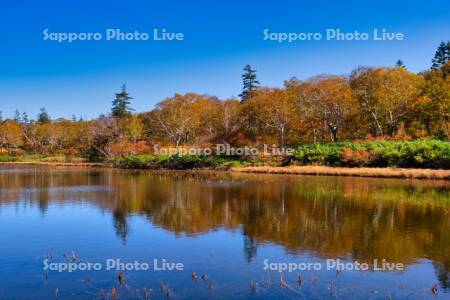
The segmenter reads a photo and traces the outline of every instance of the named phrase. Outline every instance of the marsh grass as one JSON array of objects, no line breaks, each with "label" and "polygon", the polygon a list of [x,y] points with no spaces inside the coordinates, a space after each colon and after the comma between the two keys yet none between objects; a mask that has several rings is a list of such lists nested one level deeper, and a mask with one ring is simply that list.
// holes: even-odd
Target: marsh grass
[{"label": "marsh grass", "polygon": [[406,178],[429,179],[450,179],[450,170],[417,169],[393,168],[349,168],[341,167],[319,166],[301,166],[275,167],[262,166],[258,167],[240,167],[232,168],[232,171],[238,172],[253,173],[287,174],[318,175],[347,176],[371,177],[388,178]]}]

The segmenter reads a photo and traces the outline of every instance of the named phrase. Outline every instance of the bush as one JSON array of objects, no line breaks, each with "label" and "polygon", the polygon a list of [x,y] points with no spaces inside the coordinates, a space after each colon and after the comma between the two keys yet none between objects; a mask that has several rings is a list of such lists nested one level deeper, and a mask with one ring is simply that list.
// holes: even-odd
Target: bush
[{"label": "bush", "polygon": [[15,157],[11,156],[8,154],[4,153],[0,153],[0,162],[10,162],[15,161],[18,159]]},{"label": "bush", "polygon": [[341,143],[321,144],[305,145],[298,148],[294,157],[294,159],[303,164],[337,165],[355,167],[369,166],[370,167],[403,167],[426,168],[437,168],[450,169],[450,142],[438,140],[421,139],[413,141],[369,141],[358,143]]},{"label": "bush", "polygon": [[294,159],[302,163],[307,164],[329,165],[333,165],[337,166],[341,165],[343,153],[348,143],[330,143],[326,144],[316,143],[318,144],[305,145],[297,149]]},{"label": "bush", "polygon": [[372,156],[370,152],[366,150],[354,150],[349,148],[345,148],[342,155],[342,165],[352,167],[369,165],[371,161],[371,156]]}]

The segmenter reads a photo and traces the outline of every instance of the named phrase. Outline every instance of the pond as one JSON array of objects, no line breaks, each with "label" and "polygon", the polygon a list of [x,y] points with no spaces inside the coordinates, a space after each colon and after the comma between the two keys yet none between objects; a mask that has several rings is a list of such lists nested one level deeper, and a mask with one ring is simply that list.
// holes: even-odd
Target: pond
[{"label": "pond", "polygon": [[256,175],[221,172],[161,172],[27,166],[0,166],[0,299],[324,299],[428,299],[450,299],[450,181],[440,181],[337,177],[270,175]]}]

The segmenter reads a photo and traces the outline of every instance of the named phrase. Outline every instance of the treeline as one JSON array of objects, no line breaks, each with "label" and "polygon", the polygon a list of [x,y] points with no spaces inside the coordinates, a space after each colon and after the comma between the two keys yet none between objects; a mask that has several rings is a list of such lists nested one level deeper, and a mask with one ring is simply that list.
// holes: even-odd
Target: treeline
[{"label": "treeline", "polygon": [[14,118],[0,121],[0,147],[11,156],[18,156],[27,153],[36,153],[48,155],[82,156],[91,159],[100,159],[152,152],[152,145],[183,147],[187,145],[206,146],[217,143],[227,143],[238,146],[260,146],[267,144],[284,147],[310,143],[367,140],[408,140],[430,137],[449,141],[450,95],[450,41],[439,46],[430,69],[418,74],[408,71],[401,61],[392,67],[359,67],[353,70],[349,76],[324,75],[314,77],[304,81],[293,78],[287,80],[282,88],[261,87],[257,79],[257,73],[249,66],[245,67],[243,77],[243,91],[239,99],[219,99],[213,96],[190,93],[182,95],[177,94],[158,103],[150,112],[134,113],[130,107],[132,99],[124,86],[113,101],[111,113],[93,120],[71,119],[52,119],[43,108],[36,120],[29,120],[27,115],[16,111]]}]

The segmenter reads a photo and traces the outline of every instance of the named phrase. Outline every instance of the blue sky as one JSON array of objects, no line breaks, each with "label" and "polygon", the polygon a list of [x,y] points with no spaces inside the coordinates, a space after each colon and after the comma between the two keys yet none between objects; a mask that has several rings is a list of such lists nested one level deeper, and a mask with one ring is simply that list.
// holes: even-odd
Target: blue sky
[{"label": "blue sky", "polygon": [[[11,116],[16,108],[34,117],[41,106],[45,106],[52,117],[79,115],[91,118],[108,112],[115,93],[124,82],[134,99],[132,105],[138,111],[150,110],[157,102],[176,93],[194,92],[215,95],[221,98],[236,96],[240,93],[242,67],[248,63],[258,70],[259,81],[265,86],[280,86],[292,76],[304,79],[316,74],[347,74],[358,65],[372,66],[391,65],[401,58],[409,69],[416,72],[427,68],[439,42],[450,39],[450,5],[447,0],[409,1],[238,1],[234,0],[158,1],[45,1],[3,1],[0,13],[0,32],[2,39],[0,50],[0,87],[2,91],[0,109],[4,116]],[[108,28],[118,28],[125,32],[131,31],[150,32],[155,28],[184,33],[184,41],[79,41],[71,43],[61,43],[43,40],[43,31],[46,27],[51,32],[103,32]],[[289,43],[263,40],[263,32],[266,28],[273,32],[323,32],[328,28],[338,28],[344,31],[372,32],[374,28],[404,33],[404,41],[300,41]]]}]

